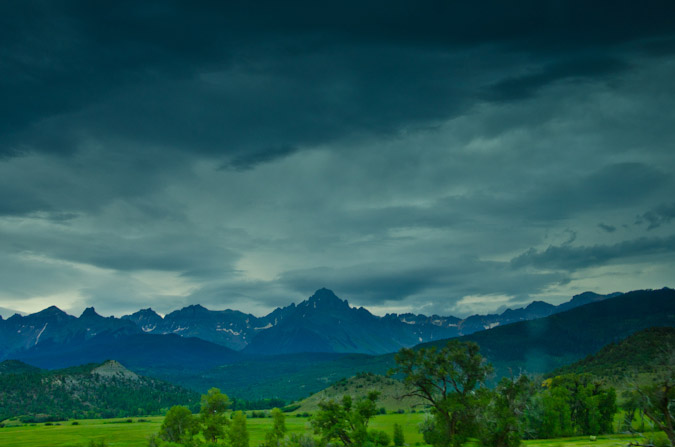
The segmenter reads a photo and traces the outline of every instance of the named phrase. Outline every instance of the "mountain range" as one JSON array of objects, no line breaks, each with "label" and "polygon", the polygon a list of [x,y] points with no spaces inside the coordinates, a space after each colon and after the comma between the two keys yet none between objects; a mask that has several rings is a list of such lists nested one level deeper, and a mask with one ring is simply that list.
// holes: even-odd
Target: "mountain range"
[{"label": "mountain range", "polygon": [[121,317],[103,317],[88,307],[79,318],[67,314],[54,306],[26,316],[16,314],[6,320],[0,318],[0,359],[22,359],[42,367],[55,368],[115,358],[131,366],[159,365],[174,366],[195,360],[205,368],[237,361],[246,356],[271,355],[311,352],[383,354],[421,343],[460,336],[519,321],[541,318],[593,302],[615,297],[621,294],[600,295],[590,292],[583,293],[558,306],[536,301],[524,308],[508,309],[500,314],[476,315],[465,318],[402,314],[388,314],[383,317],[375,316],[363,307],[355,308],[324,287],[303,302],[276,309],[268,315],[260,317],[234,310],[213,311],[196,304],[170,313],[163,317],[149,308]]},{"label": "mountain range", "polygon": [[[522,321],[477,332],[460,337],[459,341],[474,341],[480,346],[482,355],[494,366],[495,374],[493,380],[519,373],[543,374],[597,352],[609,343],[617,343],[638,331],[653,327],[675,327],[675,290],[665,288],[658,290],[641,290],[629,292],[612,298],[593,302],[538,319]],[[250,358],[240,362],[221,366],[196,374],[162,371],[164,378],[201,391],[210,386],[218,386],[241,398],[254,399],[263,397],[276,397],[284,399],[299,399],[324,388],[329,384],[361,372],[384,374],[395,365],[395,352],[376,356],[361,354],[295,354]],[[447,340],[440,340],[418,345],[412,349],[444,346]]]},{"label": "mountain range", "polygon": [[[260,319],[235,311],[210,311],[200,306],[191,306],[162,317],[146,310],[122,318],[102,317],[89,307],[78,319],[52,307],[35,314],[0,320],[0,359],[17,359],[42,368],[56,368],[114,359],[140,374],[160,378],[202,392],[216,385],[232,396],[245,399],[280,398],[285,400],[302,398],[340,379],[361,372],[384,373],[395,365],[394,353],[403,346],[423,347],[444,344],[446,339],[456,337],[478,343],[484,356],[494,365],[498,376],[517,372],[543,373],[593,354],[609,343],[616,343],[637,331],[655,326],[675,327],[675,290],[665,288],[608,295],[584,293],[559,306],[536,302],[522,309],[508,310],[497,315],[473,316],[465,319],[407,314],[378,317],[362,308],[354,308],[324,288],[302,303],[281,308]],[[206,339],[224,334],[238,338],[244,346],[238,351]]]}]

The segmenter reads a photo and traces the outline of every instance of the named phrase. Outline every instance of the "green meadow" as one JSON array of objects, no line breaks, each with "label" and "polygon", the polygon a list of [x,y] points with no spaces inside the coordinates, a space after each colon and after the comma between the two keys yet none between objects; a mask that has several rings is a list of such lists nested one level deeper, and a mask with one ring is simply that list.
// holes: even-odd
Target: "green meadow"
[{"label": "green meadow", "polygon": [[[91,441],[105,441],[109,447],[146,447],[148,437],[159,430],[163,417],[149,417],[140,419],[133,418],[130,424],[127,419],[106,419],[78,420],[75,426],[72,421],[61,422],[57,425],[33,424],[25,425],[8,423],[5,427],[0,429],[0,446],[15,447],[87,447]],[[617,434],[613,435],[598,436],[594,442],[588,436],[554,439],[523,441],[523,447],[624,447],[631,441],[635,442],[641,439],[628,435]],[[418,425],[423,419],[424,415],[419,413],[377,415],[372,420],[370,426],[375,429],[382,430],[392,435],[394,422],[400,424],[404,430],[406,444],[413,446],[426,446],[418,432]],[[264,439],[265,433],[270,430],[272,422],[271,418],[248,418],[247,423],[251,447],[257,447]],[[286,424],[289,433],[299,433],[309,429],[309,418],[287,415]]]},{"label": "green meadow", "polygon": [[[37,424],[33,425],[8,425],[0,430],[0,446],[23,447],[86,447],[91,440],[104,440],[109,447],[146,447],[148,437],[159,430],[163,417],[158,417],[142,418],[149,422],[137,422],[139,418],[133,418],[131,423],[126,422],[127,419],[108,419],[79,420],[77,425],[72,425],[72,421],[62,422],[58,425]],[[388,432],[391,436],[393,432],[393,424],[398,422],[403,428],[407,444],[414,445],[424,445],[422,437],[418,432],[418,424],[423,420],[423,414],[398,414],[378,415],[371,420],[371,427]],[[251,446],[255,447],[264,440],[266,432],[272,428],[272,418],[247,418],[247,424]],[[286,426],[289,433],[299,433],[309,430],[309,418],[287,415]]]}]

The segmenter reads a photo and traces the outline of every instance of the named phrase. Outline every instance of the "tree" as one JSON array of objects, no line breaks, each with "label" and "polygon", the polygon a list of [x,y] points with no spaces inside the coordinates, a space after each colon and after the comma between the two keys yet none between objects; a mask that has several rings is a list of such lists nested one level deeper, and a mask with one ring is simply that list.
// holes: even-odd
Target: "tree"
[{"label": "tree", "polygon": [[634,394],[637,398],[638,404],[644,413],[659,429],[663,431],[670,441],[671,446],[675,446],[675,368],[671,367],[660,373],[654,378],[651,384],[641,387],[636,386]]},{"label": "tree", "polygon": [[479,353],[479,346],[472,342],[461,342],[452,339],[446,346],[439,350],[435,347],[416,350],[404,348],[395,357],[398,366],[390,372],[394,374],[399,373],[404,376],[404,382],[411,390],[408,395],[421,397],[431,404],[433,420],[429,422],[424,433],[426,442],[438,447],[459,446],[466,441],[469,436],[475,433],[477,412],[480,402],[476,392],[481,387],[492,370]]},{"label": "tree", "polygon": [[551,438],[567,436],[571,436],[574,432],[571,417],[571,410],[568,403],[570,392],[566,389],[559,387],[552,389],[546,389],[534,396],[532,400],[531,408],[529,412],[528,428],[528,432],[532,438]]},{"label": "tree", "polygon": [[190,441],[194,435],[198,430],[197,422],[188,408],[183,406],[173,406],[167,413],[160,429],[159,436],[165,441],[177,443],[182,443]]},{"label": "tree", "polygon": [[486,404],[480,415],[480,426],[479,437],[482,445],[488,447],[515,447],[520,446],[522,425],[524,425],[524,413],[533,391],[532,383],[527,376],[522,375],[517,379],[503,377],[493,391],[485,391]]},{"label": "tree", "polygon": [[246,419],[245,414],[241,411],[237,411],[233,414],[232,423],[229,432],[229,436],[230,442],[232,447],[249,447],[249,435],[247,430]]},{"label": "tree", "polygon": [[224,437],[225,433],[225,428],[228,423],[225,414],[230,404],[228,396],[220,392],[219,388],[210,388],[206,395],[202,395],[201,400],[200,419],[203,429],[203,434],[206,440],[213,442]]},{"label": "tree", "polygon": [[566,390],[567,402],[570,408],[570,416],[575,432],[586,435],[595,435],[612,431],[613,417],[617,410],[616,403],[616,393],[614,389],[604,387],[601,381],[589,374],[567,374],[554,377],[544,383],[552,389],[561,388]]},{"label": "tree", "polygon": [[545,438],[568,436],[575,434],[594,435],[611,432],[614,415],[617,411],[616,400],[616,393],[614,389],[605,387],[601,381],[589,374],[565,374],[545,380],[542,385],[544,389],[533,400],[530,415],[530,430],[536,437]]},{"label": "tree", "polygon": [[271,431],[266,434],[265,446],[270,447],[278,447],[281,441],[283,440],[287,430],[285,424],[285,417],[282,411],[278,408],[274,408],[271,413],[273,420],[273,426]]},{"label": "tree", "polygon": [[403,446],[405,442],[403,430],[401,425],[397,423],[395,423],[393,427],[393,440],[394,446],[399,447]]},{"label": "tree", "polygon": [[[366,397],[357,401],[355,406],[350,395],[345,395],[340,403],[334,400],[323,401],[319,403],[319,410],[315,415],[312,421],[313,427],[320,435],[325,443],[334,440],[339,440],[343,445],[363,447],[373,444],[373,440],[369,439],[368,424],[371,418],[377,414],[376,402],[379,396],[379,392],[371,391]],[[379,434],[373,436],[381,439]]]}]

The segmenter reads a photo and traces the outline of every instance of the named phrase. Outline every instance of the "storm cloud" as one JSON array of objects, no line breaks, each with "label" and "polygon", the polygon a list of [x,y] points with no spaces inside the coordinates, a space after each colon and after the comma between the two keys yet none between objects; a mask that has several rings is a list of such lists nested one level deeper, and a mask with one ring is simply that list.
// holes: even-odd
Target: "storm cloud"
[{"label": "storm cloud", "polygon": [[672,286],[675,171],[675,9],[670,1],[651,1],[636,7],[633,2],[482,1],[469,4],[442,2],[136,2],[30,1],[0,4],[0,270],[0,307],[31,312],[53,304],[76,311],[93,304],[99,312],[119,314],[150,306],[162,312],[193,303],[260,313],[303,299],[320,287],[332,288],[341,297],[379,312],[411,310],[459,315],[543,299],[555,303],[589,289],[599,292]]}]

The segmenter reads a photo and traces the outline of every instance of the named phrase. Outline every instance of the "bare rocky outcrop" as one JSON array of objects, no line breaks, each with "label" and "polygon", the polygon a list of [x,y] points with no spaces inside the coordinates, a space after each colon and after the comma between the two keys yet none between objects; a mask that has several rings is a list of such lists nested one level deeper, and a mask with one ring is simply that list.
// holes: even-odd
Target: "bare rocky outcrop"
[{"label": "bare rocky outcrop", "polygon": [[135,373],[131,371],[126,368],[120,363],[115,360],[109,360],[102,365],[92,370],[92,374],[98,375],[102,377],[109,377],[120,378],[130,380],[139,380],[139,376]]}]

